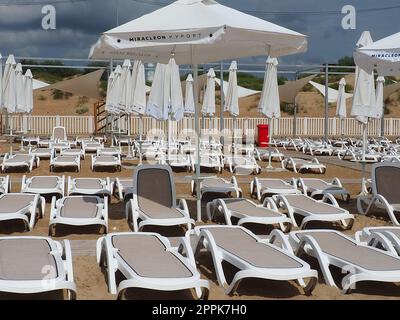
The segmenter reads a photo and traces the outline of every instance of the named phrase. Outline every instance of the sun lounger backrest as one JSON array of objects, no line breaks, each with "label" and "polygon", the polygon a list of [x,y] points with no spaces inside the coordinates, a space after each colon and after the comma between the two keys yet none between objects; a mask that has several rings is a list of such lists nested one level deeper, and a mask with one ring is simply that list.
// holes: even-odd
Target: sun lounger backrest
[{"label": "sun lounger backrest", "polygon": [[148,166],[138,169],[136,180],[136,190],[138,205],[143,208],[150,203],[156,203],[169,208],[176,207],[173,187],[172,174],[165,166]]},{"label": "sun lounger backrest", "polygon": [[390,203],[394,204],[400,203],[400,187],[399,183],[400,179],[400,165],[382,163],[384,164],[380,164],[374,165],[372,171],[373,191],[375,194],[379,194],[383,196]]},{"label": "sun lounger backrest", "polygon": [[53,133],[52,140],[66,140],[66,132],[64,127],[54,127],[53,129]]}]

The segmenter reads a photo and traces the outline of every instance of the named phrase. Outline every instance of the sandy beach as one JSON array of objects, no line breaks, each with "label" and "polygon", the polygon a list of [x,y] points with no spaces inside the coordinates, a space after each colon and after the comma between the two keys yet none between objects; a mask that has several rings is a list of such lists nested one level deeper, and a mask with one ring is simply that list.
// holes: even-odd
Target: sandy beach
[{"label": "sandy beach", "polygon": [[[211,288],[209,298],[213,300],[238,299],[350,299],[397,299],[400,295],[400,289],[397,285],[390,283],[363,283],[358,285],[356,290],[351,295],[342,295],[338,289],[324,285],[321,273],[319,282],[312,296],[308,297],[304,295],[300,287],[294,282],[271,281],[255,279],[243,280],[235,296],[227,296],[218,284],[210,255],[201,255],[198,268],[204,279],[209,279]],[[60,226],[54,239],[60,241],[67,238],[72,242],[74,275],[77,286],[77,300],[115,299],[115,296],[108,293],[105,275],[97,264],[95,257],[95,242],[100,236],[98,227],[90,228],[64,227]],[[378,212],[371,216],[358,215],[356,208],[356,197],[360,190],[360,184],[354,179],[360,179],[360,172],[344,167],[328,165],[326,175],[313,174],[299,175],[289,171],[272,173],[263,171],[258,177],[267,177],[288,179],[301,176],[322,178],[327,180],[338,177],[347,181],[355,180],[352,184],[344,184],[351,194],[350,203],[340,202],[341,206],[355,215],[356,220],[352,230],[345,232],[350,235],[366,226],[390,225],[388,218]],[[62,175],[74,177],[110,177],[112,180],[117,177],[130,177],[132,173],[131,166],[138,161],[124,162],[124,167],[121,172],[100,172],[93,174],[90,168],[90,156],[82,162],[82,168],[79,174],[71,172],[49,173],[49,161],[45,160],[40,162],[40,166],[27,176],[40,175]],[[47,202],[45,218],[38,220],[34,229],[30,232],[25,232],[22,223],[13,221],[2,223],[0,227],[0,236],[16,235],[48,236],[48,228],[50,204]],[[113,196],[109,209],[109,232],[127,232],[131,230],[125,219],[123,204]],[[180,172],[175,173],[177,197],[187,199],[191,216],[195,218],[195,201],[190,192],[190,185],[188,178],[192,173]],[[124,298],[129,299],[192,299],[190,292],[157,293],[140,290],[129,290]],[[172,238],[184,235],[185,230],[178,228],[154,228],[146,228],[145,231],[155,231]],[[22,296],[8,295],[1,295],[0,298],[55,299],[62,298],[62,294],[56,293]],[[238,180],[244,197],[251,198],[249,184],[254,176],[239,176]],[[12,183],[12,192],[20,192],[22,177],[25,173],[9,173]],[[308,228],[333,228],[341,230],[339,226],[325,223],[312,223]],[[255,232],[262,235],[269,233],[266,228],[256,227],[250,228]],[[304,257],[314,268],[319,269],[317,263],[311,259]],[[203,202],[203,216],[206,202],[219,195],[210,195]],[[228,179],[231,174],[225,170],[220,176]],[[338,282],[343,275],[338,269],[335,275]],[[230,277],[234,271],[233,266],[226,266]],[[2,145],[1,151],[5,152],[9,146]],[[267,164],[260,162],[261,167],[265,168]],[[275,162],[274,166],[278,167],[280,163]],[[78,247],[84,243],[84,249]],[[218,224],[223,222],[217,218]],[[19,149],[16,144],[14,148]]]}]

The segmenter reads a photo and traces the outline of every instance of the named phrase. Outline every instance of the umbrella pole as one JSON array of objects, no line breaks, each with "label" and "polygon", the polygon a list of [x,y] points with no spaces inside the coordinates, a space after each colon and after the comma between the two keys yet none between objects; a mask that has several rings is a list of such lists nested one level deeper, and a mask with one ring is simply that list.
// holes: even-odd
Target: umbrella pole
[{"label": "umbrella pole", "polygon": [[128,125],[127,123],[128,133],[128,154],[127,159],[133,159],[132,155],[131,144],[131,115],[130,113],[127,117]]},{"label": "umbrella pole", "polygon": [[362,182],[361,189],[361,195],[365,195],[365,171],[366,161],[365,163],[366,155],[367,137],[367,124],[363,124],[363,137],[362,156],[361,164],[362,168],[362,179],[361,184]]},{"label": "umbrella pole", "polygon": [[273,120],[272,118],[268,118],[269,126],[269,165],[268,163],[267,169],[273,169],[272,162],[272,151],[271,146],[272,142],[273,126]]},{"label": "umbrella pole", "polygon": [[[196,146],[196,179],[195,183],[196,187],[196,205],[197,221],[200,222],[202,221],[201,203],[200,180],[200,172],[201,168],[200,163],[200,138],[199,115],[199,111],[197,106],[198,100],[198,92],[197,88],[198,82],[198,66],[196,63],[193,67],[194,78],[194,82],[195,92],[194,90],[195,98],[195,129],[197,137]],[[203,119],[204,121],[204,116]]]}]

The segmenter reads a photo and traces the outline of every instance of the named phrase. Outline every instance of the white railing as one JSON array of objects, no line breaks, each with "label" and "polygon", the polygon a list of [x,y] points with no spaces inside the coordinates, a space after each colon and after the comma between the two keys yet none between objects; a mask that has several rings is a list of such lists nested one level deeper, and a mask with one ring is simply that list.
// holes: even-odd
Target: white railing
[{"label": "white railing", "polygon": [[[65,126],[69,135],[90,135],[94,133],[94,116],[41,116],[13,115],[11,118],[12,127],[14,131],[29,131],[34,135],[50,135],[54,126]],[[224,121],[225,134],[230,134],[235,126],[238,134],[244,133],[248,135],[256,134],[258,124],[268,124],[267,118],[225,118]],[[362,133],[362,127],[354,118],[349,118],[342,120],[335,118],[328,118],[328,132],[329,136],[339,136],[342,134],[346,136],[360,136]],[[324,135],[324,118],[296,118],[296,136],[321,137]],[[281,118],[273,120],[273,132],[274,136],[293,136],[294,118]],[[163,121],[159,121],[145,116],[142,120],[144,134],[150,131],[160,131],[167,132],[168,126],[167,122]],[[186,118],[177,123],[171,122],[170,131],[174,137],[183,131],[194,130],[195,126],[194,117]],[[385,131],[385,136],[400,136],[400,118],[386,118],[384,127]],[[218,131],[220,127],[220,117],[200,119],[199,124],[201,128],[210,129],[214,131]],[[381,130],[381,119],[371,120],[368,126],[368,134],[371,136],[380,136]],[[131,134],[139,134],[140,126],[140,119],[137,117],[131,117]],[[118,123],[122,131],[126,131],[127,124],[124,118]],[[3,133],[6,121],[6,116],[2,115]]]}]

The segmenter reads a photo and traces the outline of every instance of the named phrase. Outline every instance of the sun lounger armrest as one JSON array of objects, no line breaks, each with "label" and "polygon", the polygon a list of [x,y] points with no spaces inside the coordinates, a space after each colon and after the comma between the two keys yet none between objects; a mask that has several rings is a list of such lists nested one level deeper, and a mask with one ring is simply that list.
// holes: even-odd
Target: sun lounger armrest
[{"label": "sun lounger armrest", "polygon": [[193,248],[191,247],[190,240],[190,233],[189,236],[186,235],[180,239],[177,250],[179,254],[180,254],[185,257],[188,261],[191,266],[192,264],[192,267],[196,268],[196,263],[193,251]]},{"label": "sun lounger armrest", "polygon": [[281,231],[277,229],[274,229],[270,234],[269,240],[268,242],[274,245],[276,245],[276,242],[279,241],[280,243],[280,247],[285,250],[292,254],[294,254],[292,246],[291,246],[287,236]]},{"label": "sun lounger armrest", "polygon": [[180,199],[179,202],[178,207],[187,214],[188,217],[189,215],[189,211],[186,199]]},{"label": "sun lounger armrest", "polygon": [[372,232],[367,238],[366,244],[369,246],[374,247],[378,247],[379,244],[381,244],[385,250],[396,256],[398,256],[398,254],[395,248],[391,242],[384,234],[377,232]]},{"label": "sun lounger armrest", "polygon": [[332,181],[331,184],[335,186],[342,187],[343,187],[343,186],[339,178],[335,177]]},{"label": "sun lounger armrest", "polygon": [[72,259],[71,248],[69,240],[65,239],[67,240],[64,240],[64,250],[63,255],[65,259],[65,263],[67,272],[67,280],[71,282],[75,281],[74,280],[73,270]]},{"label": "sun lounger armrest", "polygon": [[340,207],[337,201],[333,195],[328,193],[329,194],[324,194],[323,198],[322,198],[321,202],[327,203],[331,202],[332,205],[338,208],[340,208]]},{"label": "sun lounger armrest", "polygon": [[278,211],[277,205],[276,205],[275,201],[271,198],[266,197],[264,200],[263,204],[262,206],[270,209]]}]

